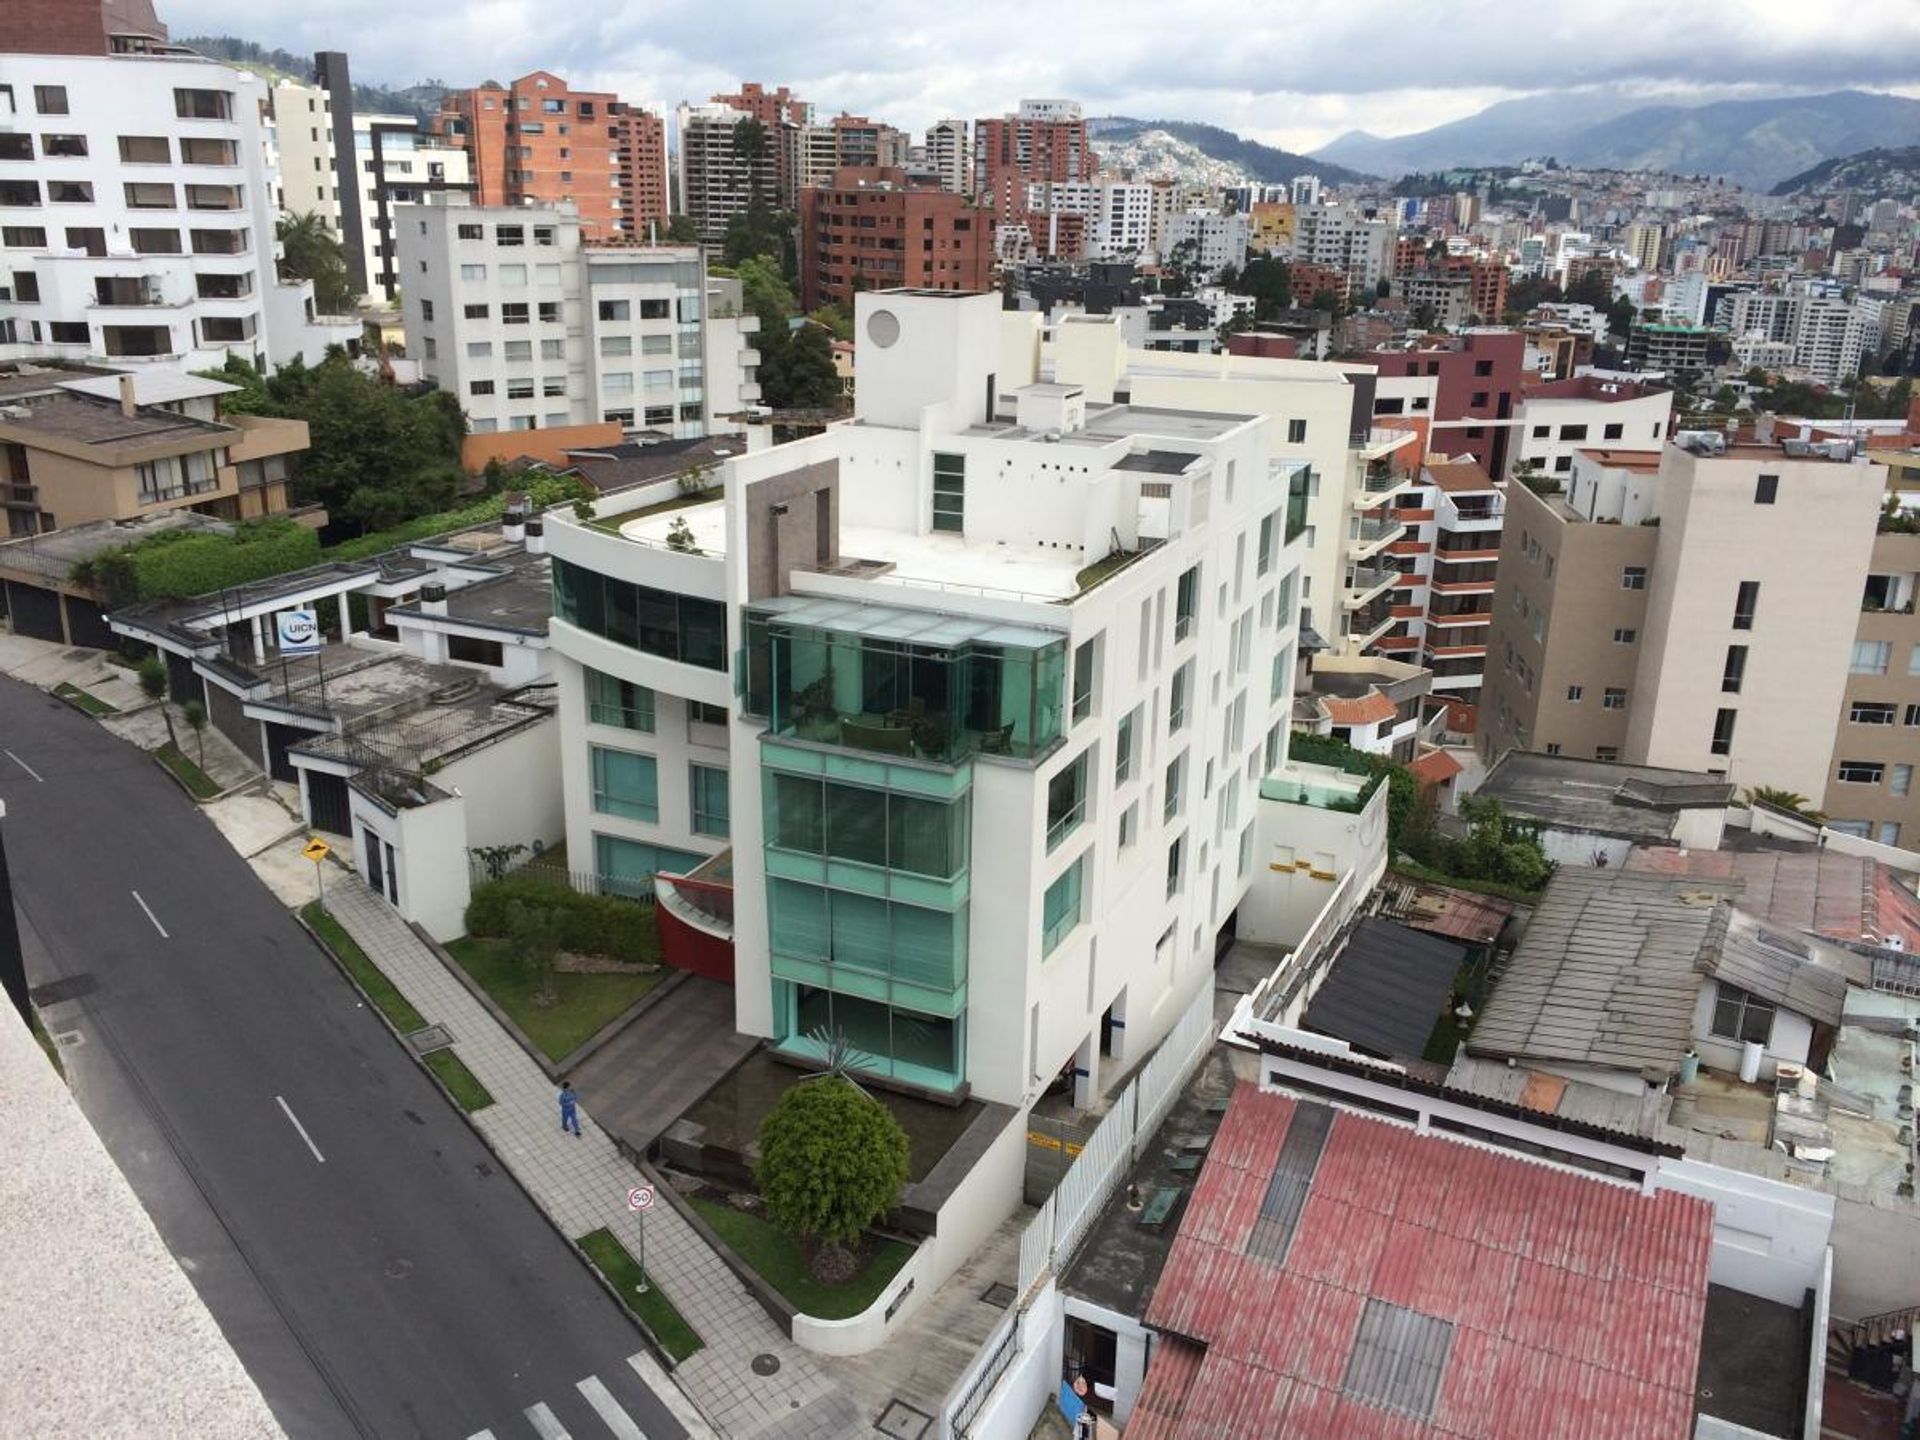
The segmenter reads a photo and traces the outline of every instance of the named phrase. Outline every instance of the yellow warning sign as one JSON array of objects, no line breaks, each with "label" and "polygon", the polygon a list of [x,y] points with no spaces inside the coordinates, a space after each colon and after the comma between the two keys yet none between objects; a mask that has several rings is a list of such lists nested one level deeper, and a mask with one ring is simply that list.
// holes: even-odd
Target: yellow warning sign
[{"label": "yellow warning sign", "polygon": [[327,842],[317,837],[312,837],[302,851],[303,857],[316,863],[324,860],[330,853],[330,847]]}]

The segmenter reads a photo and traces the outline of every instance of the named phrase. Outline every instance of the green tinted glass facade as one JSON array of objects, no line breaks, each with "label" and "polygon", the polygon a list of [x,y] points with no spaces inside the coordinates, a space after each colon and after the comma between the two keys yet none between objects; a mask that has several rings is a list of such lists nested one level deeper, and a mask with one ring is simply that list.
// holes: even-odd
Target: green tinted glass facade
[{"label": "green tinted glass facade", "polygon": [[726,670],[726,608],[719,602],[620,581],[557,557],[551,561],[555,617],[602,638],[656,656],[704,668]]},{"label": "green tinted glass facade", "polygon": [[747,620],[748,673],[744,701],[746,713],[768,718],[772,734],[884,755],[951,765],[981,753],[1033,759],[1060,739],[1066,662],[1065,642],[1042,631],[978,625],[945,616],[823,602],[813,609],[841,624],[805,624],[805,608],[794,614],[753,610]]},{"label": "green tinted glass facade", "polygon": [[961,1037],[967,1000],[970,772],[935,770],[768,741],[762,748],[762,777],[769,934],[778,1042],[793,1054],[818,1055],[827,1035],[837,1028],[860,1050],[865,1068],[939,1089],[954,1089],[965,1079]]}]

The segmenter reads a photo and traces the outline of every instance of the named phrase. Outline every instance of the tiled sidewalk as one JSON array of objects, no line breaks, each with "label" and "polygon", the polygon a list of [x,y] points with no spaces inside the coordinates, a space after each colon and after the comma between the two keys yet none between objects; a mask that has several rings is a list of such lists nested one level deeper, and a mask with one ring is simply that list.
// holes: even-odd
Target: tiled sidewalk
[{"label": "tiled sidewalk", "polygon": [[[542,1072],[409,927],[356,877],[328,884],[328,909],[428,1022],[447,1027],[459,1056],[497,1101],[471,1118],[518,1180],[569,1239],[606,1225],[634,1253],[639,1249],[638,1219],[625,1205],[626,1192],[644,1179],[618,1152],[582,1105],[583,1140],[559,1130],[554,1087]],[[802,1437],[832,1440],[869,1431],[853,1399],[805,1353],[786,1339],[732,1273],[677,1213],[663,1202],[647,1214],[646,1266],[706,1344],[674,1376],[721,1433],[730,1437]],[[773,1376],[757,1375],[751,1363],[759,1355],[772,1355],[780,1364]]]}]

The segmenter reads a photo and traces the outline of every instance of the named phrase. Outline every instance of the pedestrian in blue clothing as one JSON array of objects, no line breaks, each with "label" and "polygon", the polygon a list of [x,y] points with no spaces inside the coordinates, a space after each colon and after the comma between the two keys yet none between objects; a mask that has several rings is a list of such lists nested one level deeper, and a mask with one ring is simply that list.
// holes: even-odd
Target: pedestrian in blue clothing
[{"label": "pedestrian in blue clothing", "polygon": [[571,1081],[563,1078],[558,1098],[562,1132],[571,1131],[577,1138],[582,1134],[577,1112],[577,1095],[571,1085]]}]

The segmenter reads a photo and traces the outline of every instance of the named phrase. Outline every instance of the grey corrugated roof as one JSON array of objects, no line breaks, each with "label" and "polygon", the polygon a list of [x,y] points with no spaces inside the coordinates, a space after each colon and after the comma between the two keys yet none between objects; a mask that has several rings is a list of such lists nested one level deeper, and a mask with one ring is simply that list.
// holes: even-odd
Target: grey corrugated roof
[{"label": "grey corrugated roof", "polygon": [[1859,958],[1803,934],[1764,928],[1752,917],[1736,910],[1730,919],[1725,938],[1709,969],[1713,976],[1819,1022],[1837,1026],[1841,1020],[1848,983],[1849,961]]},{"label": "grey corrugated roof", "polygon": [[1421,1057],[1466,953],[1462,946],[1387,920],[1368,918],[1358,924],[1305,1013],[1304,1028],[1343,1040],[1369,1054],[1398,1059]]},{"label": "grey corrugated roof", "polygon": [[1507,969],[1474,1026],[1467,1045],[1471,1053],[1625,1069],[1663,1080],[1673,1074],[1688,1046],[1699,989],[1724,935],[1731,907],[1728,887],[1624,871],[1565,867],[1554,875]]}]

